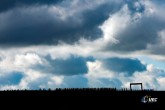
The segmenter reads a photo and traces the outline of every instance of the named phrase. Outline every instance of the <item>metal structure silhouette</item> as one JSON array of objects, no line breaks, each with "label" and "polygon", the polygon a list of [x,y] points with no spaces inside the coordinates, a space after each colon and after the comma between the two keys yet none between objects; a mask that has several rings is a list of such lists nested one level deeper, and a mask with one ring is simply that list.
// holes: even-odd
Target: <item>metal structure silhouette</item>
[{"label": "metal structure silhouette", "polygon": [[140,85],[141,86],[141,90],[143,90],[143,88],[142,83],[130,83],[130,90],[132,90],[132,85]]}]

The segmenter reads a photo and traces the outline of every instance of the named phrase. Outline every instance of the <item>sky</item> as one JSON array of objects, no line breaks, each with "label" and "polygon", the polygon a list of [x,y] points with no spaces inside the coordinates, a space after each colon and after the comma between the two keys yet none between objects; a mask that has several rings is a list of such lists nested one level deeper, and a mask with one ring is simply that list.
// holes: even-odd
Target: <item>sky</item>
[{"label": "sky", "polygon": [[48,89],[63,88],[119,88],[129,88],[130,83],[143,83],[144,89],[165,90],[165,16],[164,12],[165,8],[165,0],[93,0],[92,2],[89,0],[12,0],[1,0],[0,3],[0,90],[15,89],[23,89],[36,90],[42,88]]}]

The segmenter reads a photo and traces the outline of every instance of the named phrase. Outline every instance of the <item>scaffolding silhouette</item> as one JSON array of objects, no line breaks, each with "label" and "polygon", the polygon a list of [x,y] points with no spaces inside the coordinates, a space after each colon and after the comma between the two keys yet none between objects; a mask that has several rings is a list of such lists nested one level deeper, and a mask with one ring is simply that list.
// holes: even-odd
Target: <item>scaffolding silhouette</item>
[{"label": "scaffolding silhouette", "polygon": [[143,88],[142,83],[130,83],[130,89],[132,92],[132,86],[135,85],[140,85],[141,86],[141,90],[143,90]]}]

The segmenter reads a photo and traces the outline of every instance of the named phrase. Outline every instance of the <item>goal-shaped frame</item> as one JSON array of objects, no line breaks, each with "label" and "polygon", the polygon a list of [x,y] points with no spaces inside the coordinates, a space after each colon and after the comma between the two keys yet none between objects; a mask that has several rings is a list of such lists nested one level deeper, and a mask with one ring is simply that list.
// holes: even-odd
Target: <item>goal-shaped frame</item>
[{"label": "goal-shaped frame", "polygon": [[141,86],[141,90],[143,90],[143,88],[142,83],[130,83],[130,90],[132,90],[132,86],[135,85],[133,86],[137,85],[140,85]]}]

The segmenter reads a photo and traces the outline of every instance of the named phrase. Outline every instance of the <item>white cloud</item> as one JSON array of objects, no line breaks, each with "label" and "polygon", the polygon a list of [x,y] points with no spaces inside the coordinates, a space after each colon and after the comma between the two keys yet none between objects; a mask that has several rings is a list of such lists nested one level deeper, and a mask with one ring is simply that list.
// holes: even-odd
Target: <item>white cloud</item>
[{"label": "white cloud", "polygon": [[150,73],[151,72],[154,70],[154,65],[150,64],[151,65],[147,65],[147,69]]},{"label": "white cloud", "polygon": [[[55,83],[57,85],[61,85],[63,82],[63,78],[65,77],[60,76],[56,77],[58,76],[55,76],[51,78]],[[52,82],[48,82],[48,84],[52,84]],[[54,83],[53,82],[53,84],[54,84]]]},{"label": "white cloud", "polygon": [[161,80],[164,79],[165,76],[163,75],[165,74],[164,70],[162,70],[153,66],[154,65],[147,65],[147,71],[143,72],[135,72],[133,76],[131,77],[125,78],[127,77],[122,78],[121,79],[119,75],[119,80],[120,78],[123,84],[122,88],[123,87],[129,88],[129,84],[132,83],[141,83],[143,84],[143,88],[146,89],[162,90],[164,90],[164,87],[161,85],[164,85],[165,83]]},{"label": "white cloud", "polygon": [[32,53],[28,53],[25,55],[16,55],[15,58],[14,65],[24,67],[31,66],[37,64],[43,64],[43,62],[41,58],[36,54]]},{"label": "white cloud", "polygon": [[110,78],[114,77],[114,73],[109,71],[104,68],[102,62],[100,61],[96,61],[94,62],[89,62],[87,63],[88,67],[89,70],[87,75],[86,75],[89,79],[90,77],[93,78]]},{"label": "white cloud", "polygon": [[105,41],[109,41],[109,43],[117,43],[121,42],[116,39],[116,34],[123,29],[125,29],[127,25],[128,23],[129,25],[130,19],[130,13],[126,4],[124,7],[123,5],[123,8],[118,12],[109,17],[109,19],[104,22],[102,26],[99,27],[101,28],[103,32],[103,36],[105,40]]},{"label": "white cloud", "polygon": [[161,78],[157,78],[157,79],[159,86],[160,87],[156,87],[160,90],[165,90],[165,85],[164,87],[165,83],[165,77],[159,77]]},{"label": "white cloud", "polygon": [[107,69],[103,67],[102,62],[98,61],[94,61],[96,62],[88,62],[88,66],[89,70],[88,74],[86,76],[87,80],[88,78],[88,83],[90,87],[108,87],[112,88],[115,87],[120,89],[121,88],[130,88],[130,83],[142,83],[144,89],[164,90],[164,85],[163,87],[165,80],[164,82],[165,75],[165,71],[161,69],[154,67],[155,66],[151,64],[147,65],[147,70],[143,72],[136,72],[131,76],[125,76],[122,74],[118,73],[108,70]]}]

